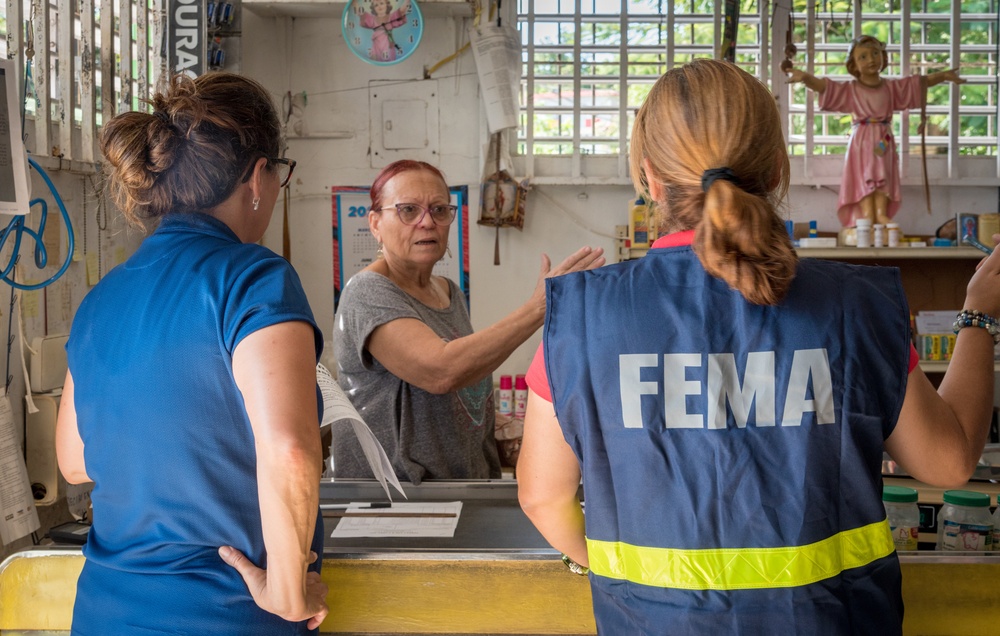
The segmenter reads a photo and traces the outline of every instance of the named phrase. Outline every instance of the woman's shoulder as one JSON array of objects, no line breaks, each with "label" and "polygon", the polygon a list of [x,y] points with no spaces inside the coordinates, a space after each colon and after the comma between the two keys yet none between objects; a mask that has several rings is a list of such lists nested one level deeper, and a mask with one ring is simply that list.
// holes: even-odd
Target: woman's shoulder
[{"label": "woman's shoulder", "polygon": [[836,289],[852,294],[868,289],[882,294],[897,288],[901,285],[898,267],[850,263],[812,258],[801,258],[798,263],[795,280],[801,285],[803,284],[825,289],[831,292]]},{"label": "woman's shoulder", "polygon": [[355,274],[348,279],[342,291],[338,306],[364,312],[373,307],[397,306],[403,304],[408,305],[408,295],[399,287],[387,277],[373,271],[366,269]]},{"label": "woman's shoulder", "polygon": [[399,287],[387,277],[377,272],[372,271],[368,269],[364,269],[350,277],[345,284],[344,291],[345,295],[349,291],[353,294],[363,293],[373,290],[381,291],[386,290],[399,290]]}]

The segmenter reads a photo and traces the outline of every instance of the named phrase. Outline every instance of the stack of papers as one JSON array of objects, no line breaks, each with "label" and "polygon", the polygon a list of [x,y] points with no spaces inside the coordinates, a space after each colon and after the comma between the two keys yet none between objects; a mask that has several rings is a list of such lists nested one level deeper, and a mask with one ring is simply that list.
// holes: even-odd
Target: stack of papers
[{"label": "stack of papers", "polygon": [[462,506],[462,501],[451,502],[393,503],[389,508],[371,508],[367,503],[358,503],[356,508],[353,504],[342,513],[338,524],[331,534],[331,538],[370,537],[453,537],[456,529]]}]

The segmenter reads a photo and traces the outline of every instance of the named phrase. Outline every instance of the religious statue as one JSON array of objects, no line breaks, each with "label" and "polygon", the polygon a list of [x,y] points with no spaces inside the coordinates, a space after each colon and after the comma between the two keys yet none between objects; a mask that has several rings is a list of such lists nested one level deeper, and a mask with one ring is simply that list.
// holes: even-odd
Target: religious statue
[{"label": "religious statue", "polygon": [[899,166],[892,126],[893,112],[925,107],[927,88],[945,82],[964,83],[955,69],[897,79],[882,78],[881,73],[888,65],[888,56],[884,44],[875,37],[864,35],[852,40],[848,53],[846,68],[855,80],[843,82],[817,77],[796,68],[787,68],[790,83],[804,82],[807,87],[819,93],[819,108],[826,111],[852,113],[853,124],[848,143],[838,200],[838,218],[844,227],[853,227],[857,218],[868,218],[874,223],[885,224],[896,214],[901,202]]}]

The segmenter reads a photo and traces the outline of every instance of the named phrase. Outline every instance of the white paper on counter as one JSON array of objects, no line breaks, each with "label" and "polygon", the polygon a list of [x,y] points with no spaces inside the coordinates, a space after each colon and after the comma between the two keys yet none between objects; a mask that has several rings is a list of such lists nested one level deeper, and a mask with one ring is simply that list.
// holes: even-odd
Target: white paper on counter
[{"label": "white paper on counter", "polygon": [[521,71],[521,43],[519,30],[505,26],[488,25],[479,27],[470,26],[469,35],[486,112],[489,131],[493,133],[506,128],[516,127],[519,122],[519,94]]},{"label": "white paper on counter", "polygon": [[[368,509],[357,508],[357,512],[367,514],[371,517],[341,517],[330,538],[367,537],[453,537],[460,517],[462,501],[455,502],[393,503],[390,508]],[[454,513],[453,517],[394,517],[380,516],[376,513],[391,513],[389,512],[422,513]],[[349,507],[347,512],[356,511]]]},{"label": "white paper on counter", "polygon": [[0,399],[0,541],[6,545],[39,529],[40,525],[29,481],[21,447],[16,434],[11,407],[7,396],[3,395]]}]

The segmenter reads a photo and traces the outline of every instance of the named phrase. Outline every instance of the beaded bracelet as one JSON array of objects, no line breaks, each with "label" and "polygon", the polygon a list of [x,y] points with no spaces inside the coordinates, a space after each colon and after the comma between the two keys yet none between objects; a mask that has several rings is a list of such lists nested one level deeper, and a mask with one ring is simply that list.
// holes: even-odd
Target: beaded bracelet
[{"label": "beaded bracelet", "polygon": [[993,338],[995,345],[1000,343],[1000,324],[997,319],[982,312],[973,310],[963,310],[957,316],[953,325],[954,333],[958,333],[962,328],[972,326],[984,328]]}]

